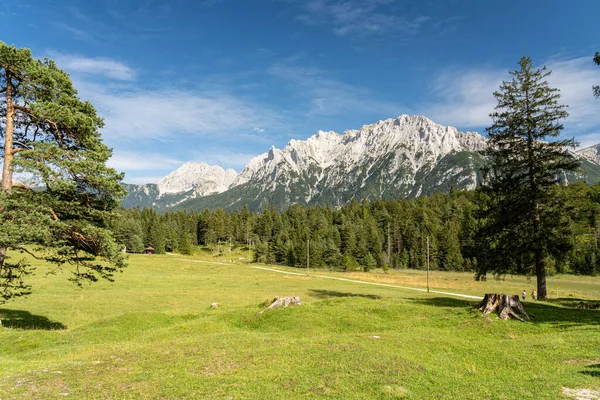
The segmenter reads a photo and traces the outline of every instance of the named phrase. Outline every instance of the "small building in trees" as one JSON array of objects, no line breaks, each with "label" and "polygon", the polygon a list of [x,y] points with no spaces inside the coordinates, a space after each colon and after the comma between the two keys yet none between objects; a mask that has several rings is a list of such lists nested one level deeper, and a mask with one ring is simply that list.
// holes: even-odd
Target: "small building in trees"
[{"label": "small building in trees", "polygon": [[152,246],[149,246],[145,248],[144,253],[144,254],[149,255],[154,254],[155,250]]}]

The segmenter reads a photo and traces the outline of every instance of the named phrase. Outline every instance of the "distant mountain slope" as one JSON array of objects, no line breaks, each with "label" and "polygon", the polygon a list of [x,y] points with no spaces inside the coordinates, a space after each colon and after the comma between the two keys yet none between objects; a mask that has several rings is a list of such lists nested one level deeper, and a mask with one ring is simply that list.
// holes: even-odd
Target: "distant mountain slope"
[{"label": "distant mountain slope", "polygon": [[124,185],[128,193],[122,203],[124,207],[129,208],[137,206],[144,207],[152,207],[162,210],[173,207],[182,202],[196,197],[219,193],[226,191],[238,175],[233,169],[225,170],[219,166],[210,166],[205,163],[188,162],[183,165],[162,179],[156,184],[135,185],[129,184]]},{"label": "distant mountain slope", "polygon": [[486,140],[477,133],[459,132],[454,128],[436,124],[424,117],[404,115],[396,119],[390,119],[340,134],[321,131],[305,141],[292,140],[283,150],[271,148],[269,152],[254,158],[236,179],[228,191],[215,195],[200,197],[183,202],[176,207],[196,209],[221,207],[228,209],[239,208],[246,204],[254,209],[263,207],[266,203],[282,208],[295,204],[321,204],[340,205],[353,199],[414,197],[453,187],[472,189],[479,183],[478,171],[483,161],[478,152],[486,147]]},{"label": "distant mountain slope", "polygon": [[159,210],[164,210],[175,206],[184,201],[195,197],[196,195],[192,189],[184,192],[160,195],[159,189],[157,184],[147,184],[143,185],[123,184],[128,193],[122,201],[122,205],[127,208],[140,207],[146,207],[155,208]]},{"label": "distant mountain slope", "polygon": [[600,164],[600,144],[595,144],[597,145],[590,146],[576,151],[576,155],[577,154],[586,159],[596,164]]},{"label": "distant mountain slope", "polygon": [[[253,158],[238,176],[234,171],[199,163],[187,163],[166,177],[157,185],[127,185],[130,192],[123,204],[127,207],[138,205],[158,208],[193,209],[215,208],[238,209],[246,205],[254,211],[269,204],[281,209],[293,204],[316,204],[341,205],[353,199],[392,198],[410,198],[442,191],[447,192],[453,187],[459,189],[474,189],[481,181],[480,170],[484,162],[480,151],[487,147],[486,139],[475,132],[459,132],[456,128],[439,125],[424,117],[403,115],[395,119],[388,119],[341,134],[321,131],[304,141],[293,140],[282,150],[272,147],[268,152]],[[582,173],[565,175],[566,181],[587,180],[590,184],[600,180],[599,145],[574,153],[582,159]]]},{"label": "distant mountain slope", "polygon": [[158,182],[157,188],[160,196],[182,193],[192,191],[198,196],[203,196],[226,191],[237,177],[237,173],[232,169],[225,170],[219,166],[211,166],[205,163],[187,162]]}]

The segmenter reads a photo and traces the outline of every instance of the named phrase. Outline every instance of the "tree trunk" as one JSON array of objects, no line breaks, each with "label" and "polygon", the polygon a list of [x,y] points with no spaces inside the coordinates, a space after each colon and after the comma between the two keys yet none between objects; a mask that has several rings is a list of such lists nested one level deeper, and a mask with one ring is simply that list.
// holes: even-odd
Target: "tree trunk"
[{"label": "tree trunk", "polygon": [[522,321],[529,320],[530,318],[524,309],[522,304],[519,299],[518,295],[510,295],[493,293],[489,293],[484,295],[484,299],[474,307],[478,308],[485,316],[497,310],[500,319],[506,320],[512,318]]},{"label": "tree trunk", "polygon": [[539,205],[536,200],[535,207],[535,212],[533,229],[535,250],[534,248],[536,276],[538,292],[538,299],[542,300],[547,299],[546,277],[545,262],[544,256],[539,237],[540,237],[541,225],[541,219],[539,213]]},{"label": "tree trunk", "polygon": [[547,299],[546,271],[545,266],[545,260],[541,249],[537,249],[535,253],[536,273],[538,293],[538,299],[541,300]]},{"label": "tree trunk", "polygon": [[[12,189],[12,161],[14,156],[13,151],[14,115],[15,111],[12,99],[12,86],[10,72],[6,71],[6,118],[4,152],[2,177],[0,191],[3,192],[11,193]],[[6,255],[8,248],[5,246],[0,246],[0,272],[1,274],[6,259]]]},{"label": "tree trunk", "polygon": [[0,246],[0,277],[2,276],[4,264],[6,257],[7,248],[4,246]]},{"label": "tree trunk", "polygon": [[391,243],[390,228],[390,224],[388,221],[387,226],[387,252],[388,264],[390,265],[392,264],[391,255]]},{"label": "tree trunk", "polygon": [[12,99],[12,85],[10,72],[6,71],[6,122],[5,133],[4,154],[1,191],[10,193],[12,189],[12,161],[14,156],[13,151],[14,116],[15,110]]}]

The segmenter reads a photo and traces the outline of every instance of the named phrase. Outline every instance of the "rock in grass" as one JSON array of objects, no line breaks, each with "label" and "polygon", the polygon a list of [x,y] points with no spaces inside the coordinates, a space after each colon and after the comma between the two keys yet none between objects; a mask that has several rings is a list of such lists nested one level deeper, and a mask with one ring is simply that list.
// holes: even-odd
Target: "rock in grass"
[{"label": "rock in grass", "polygon": [[219,303],[213,302],[215,303],[211,303],[210,308],[219,308]]}]

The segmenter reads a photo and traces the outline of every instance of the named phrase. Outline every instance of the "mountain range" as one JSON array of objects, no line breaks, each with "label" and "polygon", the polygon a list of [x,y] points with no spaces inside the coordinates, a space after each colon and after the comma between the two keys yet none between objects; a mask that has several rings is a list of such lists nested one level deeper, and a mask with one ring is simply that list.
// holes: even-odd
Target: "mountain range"
[{"label": "mountain range", "polygon": [[[125,207],[153,207],[160,210],[173,209],[238,209],[246,205],[252,210],[258,210],[269,204],[281,209],[294,204],[341,205],[354,199],[395,198],[411,198],[439,191],[447,192],[453,187],[459,189],[474,189],[481,181],[480,169],[485,160],[481,152],[487,145],[486,138],[475,132],[460,132],[456,128],[437,124],[425,117],[403,115],[397,118],[379,121],[356,130],[349,130],[343,133],[321,131],[305,140],[291,140],[283,150],[274,147],[251,160],[241,173],[202,163],[186,163],[155,184],[137,185],[125,184],[128,194],[122,202]],[[600,145],[579,150],[573,154],[581,160],[582,173],[565,175],[566,180],[585,180],[589,183],[600,181]]]}]

